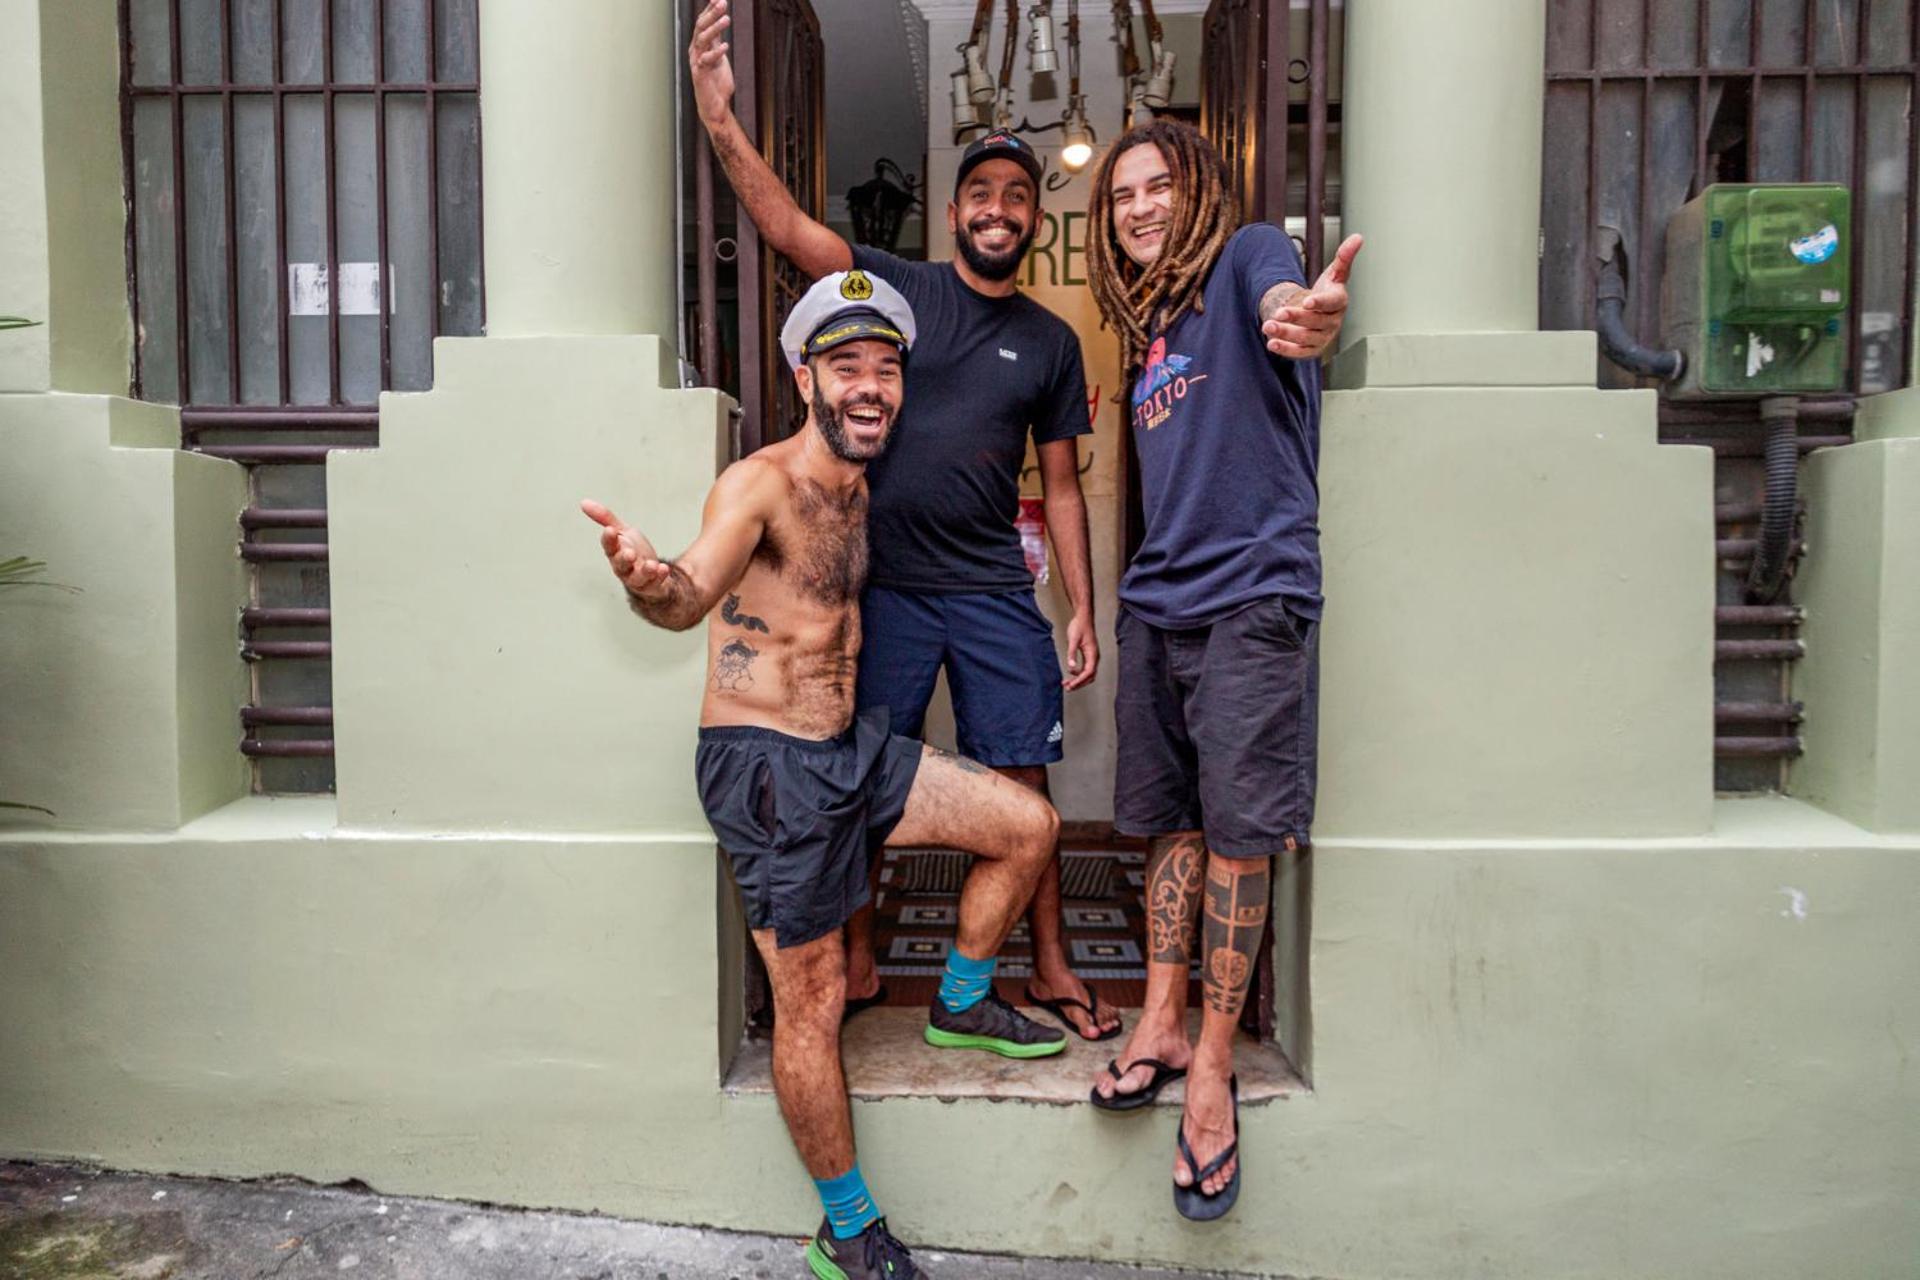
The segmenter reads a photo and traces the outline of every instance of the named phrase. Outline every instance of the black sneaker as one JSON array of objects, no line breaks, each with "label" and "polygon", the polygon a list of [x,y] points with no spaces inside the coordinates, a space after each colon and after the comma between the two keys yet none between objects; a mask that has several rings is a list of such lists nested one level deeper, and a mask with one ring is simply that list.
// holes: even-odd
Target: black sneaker
[{"label": "black sneaker", "polygon": [[949,1011],[937,996],[932,1000],[929,1021],[924,1033],[925,1042],[937,1047],[984,1049],[1010,1058],[1029,1059],[1055,1055],[1066,1049],[1067,1037],[1063,1031],[1044,1026],[1022,1015],[990,989],[980,1001],[965,1011],[957,1014]]},{"label": "black sneaker", "polygon": [[805,1256],[813,1275],[823,1280],[919,1280],[926,1275],[914,1263],[906,1247],[889,1233],[884,1218],[872,1222],[859,1236],[843,1240],[835,1237],[826,1218],[806,1250]]}]

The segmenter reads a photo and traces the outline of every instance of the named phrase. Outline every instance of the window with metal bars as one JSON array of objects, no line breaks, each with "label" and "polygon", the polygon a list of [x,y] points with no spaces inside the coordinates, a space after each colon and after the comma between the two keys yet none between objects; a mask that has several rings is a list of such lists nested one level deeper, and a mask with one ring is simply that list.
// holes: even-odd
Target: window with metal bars
[{"label": "window with metal bars", "polygon": [[[1907,384],[1914,303],[1913,232],[1916,152],[1911,120],[1920,7],[1916,0],[1550,0],[1548,26],[1540,320],[1546,329],[1583,329],[1594,325],[1595,239],[1599,227],[1617,228],[1629,258],[1631,322],[1644,341],[1657,341],[1665,222],[1679,206],[1713,182],[1821,182],[1845,184],[1852,190],[1853,297],[1847,385],[1856,394],[1879,393]],[[1631,376],[1607,364],[1601,372],[1605,385],[1630,385]]]},{"label": "window with metal bars", "polygon": [[253,696],[237,733],[263,791],[326,791],[333,785],[324,460],[329,449],[375,444],[379,391],[430,387],[434,336],[479,334],[482,324],[478,0],[121,0],[129,277],[136,328],[134,394],[181,405],[184,446],[249,466],[251,503],[241,522],[241,552],[253,568],[252,603],[238,622],[240,643],[253,671]]},{"label": "window with metal bars", "polygon": [[[1619,234],[1629,285],[1626,319],[1643,343],[1658,344],[1666,222],[1681,205],[1715,182],[1823,182],[1851,189],[1851,291],[1845,395],[1799,401],[1796,429],[1798,452],[1847,443],[1855,396],[1890,391],[1909,382],[1914,297],[1915,137],[1912,126],[1920,0],[1550,0],[1548,30],[1541,259],[1541,321],[1544,328],[1594,329],[1597,253],[1603,228]],[[1806,548],[1794,533],[1786,541],[1789,577],[1770,600],[1754,601],[1746,585],[1759,549],[1766,485],[1759,406],[1753,399],[1682,404],[1662,398],[1658,416],[1663,441],[1710,445],[1716,454],[1715,787],[1722,793],[1789,790],[1789,762],[1803,750],[1799,727],[1822,712],[1794,698],[1794,665],[1805,651],[1789,573]],[[1601,359],[1602,386],[1655,385]]]}]

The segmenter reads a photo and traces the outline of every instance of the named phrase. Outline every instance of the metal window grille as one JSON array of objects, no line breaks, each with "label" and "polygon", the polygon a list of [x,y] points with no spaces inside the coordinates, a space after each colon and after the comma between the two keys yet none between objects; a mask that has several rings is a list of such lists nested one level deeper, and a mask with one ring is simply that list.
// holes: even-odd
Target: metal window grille
[{"label": "metal window grille", "polygon": [[[1243,217],[1283,225],[1295,236],[1310,280],[1323,268],[1329,252],[1328,231],[1337,230],[1340,205],[1340,134],[1345,6],[1335,0],[1211,0],[1203,25],[1200,126],[1221,154]],[[1275,1039],[1277,1014],[1273,924],[1270,920],[1261,943],[1242,1026],[1265,1042]],[[1128,558],[1138,549],[1144,525],[1138,461],[1130,434],[1126,433]]]},{"label": "metal window grille", "polygon": [[1326,264],[1329,223],[1337,224],[1340,196],[1341,49],[1345,6],[1332,0],[1213,0],[1204,16],[1201,126],[1225,159],[1234,194],[1245,217],[1284,225],[1296,235],[1310,278]]},{"label": "metal window grille", "polygon": [[[1541,324],[1558,330],[1593,327],[1595,228],[1616,227],[1629,254],[1631,318],[1646,341],[1657,337],[1665,220],[1683,203],[1712,182],[1826,181],[1848,185],[1853,193],[1853,329],[1849,341],[1848,385],[1857,395],[1887,391],[1906,384],[1914,302],[1913,229],[1916,154],[1911,119],[1920,7],[1914,0],[1553,0],[1549,12],[1542,231]],[[1606,385],[1631,385],[1631,377],[1605,364]]]},{"label": "metal window grille", "polygon": [[[1907,383],[1914,302],[1913,236],[1917,158],[1912,125],[1920,4],[1905,0],[1554,0],[1549,9],[1541,250],[1541,324],[1547,328],[1593,328],[1598,228],[1617,229],[1629,266],[1629,320],[1644,341],[1657,342],[1666,219],[1711,182],[1833,182],[1852,190],[1852,325],[1848,345],[1847,388],[1854,395],[1884,392]],[[1662,439],[1713,446],[1716,456],[1715,789],[1731,792],[1787,789],[1789,761],[1801,751],[1799,724],[1821,713],[1793,699],[1793,666],[1805,649],[1796,633],[1803,616],[1788,592],[1769,604],[1751,604],[1743,591],[1763,505],[1758,410],[1754,401],[1685,404],[1661,401]],[[1852,395],[1800,404],[1799,450],[1848,442]],[[1601,386],[1634,386],[1636,378],[1602,359]]]},{"label": "metal window grille", "polygon": [[253,697],[239,729],[262,791],[312,791],[332,788],[327,561],[324,462],[328,450],[376,443],[378,392],[430,387],[433,338],[481,332],[482,309],[477,0],[121,0],[129,283],[136,328],[134,394],[181,405],[184,446],[250,467],[250,504],[241,521],[241,553],[253,570],[252,602],[239,621],[240,645],[253,670]]}]

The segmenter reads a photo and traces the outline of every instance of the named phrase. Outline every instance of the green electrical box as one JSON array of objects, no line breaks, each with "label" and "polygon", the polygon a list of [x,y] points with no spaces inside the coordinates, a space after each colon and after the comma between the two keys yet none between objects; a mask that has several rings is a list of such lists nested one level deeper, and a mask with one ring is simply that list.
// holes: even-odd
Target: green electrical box
[{"label": "green electrical box", "polygon": [[1675,397],[1756,395],[1843,390],[1845,374],[1850,273],[1850,192],[1844,186],[1821,184],[1715,184],[1675,213],[1667,225],[1663,311],[1665,345],[1684,352],[1687,368],[1668,390]]}]

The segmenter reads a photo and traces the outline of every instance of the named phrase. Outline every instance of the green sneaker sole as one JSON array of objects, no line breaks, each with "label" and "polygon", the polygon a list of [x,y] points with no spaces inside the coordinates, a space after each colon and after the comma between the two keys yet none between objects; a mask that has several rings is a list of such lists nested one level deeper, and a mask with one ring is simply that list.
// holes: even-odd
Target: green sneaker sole
[{"label": "green sneaker sole", "polygon": [[979,1049],[1016,1059],[1034,1059],[1057,1055],[1065,1050],[1067,1043],[1065,1039],[1037,1044],[1027,1045],[993,1037],[948,1032],[929,1025],[924,1030],[924,1040],[933,1047],[959,1049]]},{"label": "green sneaker sole", "polygon": [[805,1252],[805,1257],[811,1271],[820,1280],[848,1280],[847,1274],[821,1252],[817,1240],[811,1240]]}]

